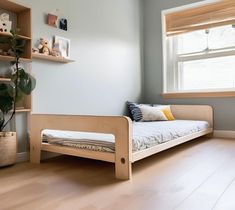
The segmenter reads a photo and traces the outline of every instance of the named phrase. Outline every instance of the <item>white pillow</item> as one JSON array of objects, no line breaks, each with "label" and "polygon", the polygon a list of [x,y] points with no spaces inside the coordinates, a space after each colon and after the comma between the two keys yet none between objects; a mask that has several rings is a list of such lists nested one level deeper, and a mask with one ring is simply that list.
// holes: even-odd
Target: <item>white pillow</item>
[{"label": "white pillow", "polygon": [[142,117],[141,121],[165,121],[169,120],[167,118],[161,109],[159,109],[159,107],[143,106],[141,106],[139,107],[142,113]]}]

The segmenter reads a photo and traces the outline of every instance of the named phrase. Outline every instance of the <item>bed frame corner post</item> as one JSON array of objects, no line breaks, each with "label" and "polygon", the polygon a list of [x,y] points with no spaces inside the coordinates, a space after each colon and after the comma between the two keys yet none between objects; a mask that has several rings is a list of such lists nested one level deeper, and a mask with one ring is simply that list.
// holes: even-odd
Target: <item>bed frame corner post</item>
[{"label": "bed frame corner post", "polygon": [[119,120],[119,125],[117,125],[119,129],[116,134],[115,137],[115,174],[117,179],[126,180],[130,180],[132,177],[132,124],[131,120],[127,117],[122,117],[120,121]]},{"label": "bed frame corner post", "polygon": [[31,115],[30,126],[30,162],[33,163],[40,163],[41,157],[41,134],[40,132],[41,130],[38,125],[40,119],[35,115]]}]

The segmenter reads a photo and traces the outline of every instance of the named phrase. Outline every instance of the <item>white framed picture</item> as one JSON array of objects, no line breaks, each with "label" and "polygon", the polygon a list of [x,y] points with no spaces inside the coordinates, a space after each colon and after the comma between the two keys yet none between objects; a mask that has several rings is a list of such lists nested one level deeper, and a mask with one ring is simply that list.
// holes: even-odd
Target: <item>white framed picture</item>
[{"label": "white framed picture", "polygon": [[64,38],[65,37],[55,36],[54,44],[57,44],[62,57],[66,58],[70,58],[70,39]]}]

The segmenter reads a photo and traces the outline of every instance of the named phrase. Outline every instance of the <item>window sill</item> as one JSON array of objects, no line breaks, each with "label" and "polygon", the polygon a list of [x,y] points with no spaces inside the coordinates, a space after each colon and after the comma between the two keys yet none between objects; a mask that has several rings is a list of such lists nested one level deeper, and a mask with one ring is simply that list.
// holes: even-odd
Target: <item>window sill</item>
[{"label": "window sill", "polygon": [[166,93],[162,93],[163,98],[167,99],[188,98],[212,98],[229,97],[235,97],[235,91],[220,91],[218,92],[182,92]]}]

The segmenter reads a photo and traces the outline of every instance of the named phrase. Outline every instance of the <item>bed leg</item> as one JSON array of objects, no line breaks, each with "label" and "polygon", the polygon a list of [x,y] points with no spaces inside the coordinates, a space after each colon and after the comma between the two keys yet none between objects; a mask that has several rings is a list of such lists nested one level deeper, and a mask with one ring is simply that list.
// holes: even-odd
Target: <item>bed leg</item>
[{"label": "bed leg", "polygon": [[126,117],[122,117],[119,122],[117,126],[119,128],[117,133],[115,135],[115,174],[117,179],[126,180],[130,180],[132,177],[132,161],[131,163],[132,157],[132,123],[130,119]]},{"label": "bed leg", "polygon": [[39,164],[41,159],[41,141],[39,136],[39,139],[30,139],[30,161],[31,163],[35,163]]},{"label": "bed leg", "polygon": [[212,138],[214,135],[213,131],[212,133],[210,133],[204,136],[207,138]]},{"label": "bed leg", "polygon": [[126,158],[122,158],[118,160],[116,160],[115,165],[115,175],[117,179],[124,180],[130,180],[132,177],[132,166],[130,161],[125,159]]},{"label": "bed leg", "polygon": [[39,150],[34,148],[33,145],[30,150],[31,150],[30,153],[30,161],[31,163],[35,163],[39,164],[41,159],[41,152],[39,148]]}]

